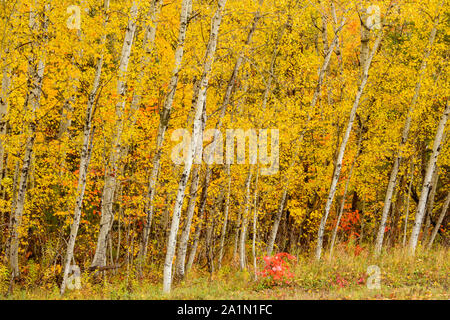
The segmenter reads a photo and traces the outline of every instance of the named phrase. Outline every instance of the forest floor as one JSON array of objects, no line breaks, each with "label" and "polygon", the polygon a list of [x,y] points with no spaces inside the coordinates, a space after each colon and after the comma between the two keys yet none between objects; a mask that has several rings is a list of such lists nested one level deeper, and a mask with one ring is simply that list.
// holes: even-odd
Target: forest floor
[{"label": "forest floor", "polygon": [[[320,262],[315,262],[314,257],[298,255],[297,260],[290,268],[294,275],[289,284],[270,285],[266,279],[259,277],[255,280],[253,271],[239,271],[236,264],[222,266],[220,270],[211,275],[205,270],[192,269],[186,280],[174,284],[171,295],[162,295],[162,271],[155,267],[144,270],[144,279],[137,280],[130,271],[129,276],[121,273],[110,275],[107,279],[97,280],[83,273],[81,290],[68,290],[63,299],[153,299],[216,299],[220,300],[247,299],[295,299],[299,300],[308,299],[450,299],[450,248],[439,247],[430,251],[419,250],[414,257],[409,257],[403,249],[392,249],[375,259],[367,250],[358,247],[338,246],[331,260],[326,254]],[[36,285],[25,277],[24,283],[16,285],[12,294],[3,295],[3,299],[61,299],[56,282]],[[369,289],[367,268],[372,265],[378,266],[381,274],[380,289]]]}]

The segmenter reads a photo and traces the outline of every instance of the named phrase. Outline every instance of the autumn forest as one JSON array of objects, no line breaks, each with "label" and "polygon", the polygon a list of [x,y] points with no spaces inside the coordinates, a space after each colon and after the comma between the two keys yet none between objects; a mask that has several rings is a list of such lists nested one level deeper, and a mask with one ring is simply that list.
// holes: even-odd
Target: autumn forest
[{"label": "autumn forest", "polygon": [[450,250],[450,124],[450,2],[441,0],[0,0],[0,296],[15,299],[97,298],[101,299],[216,298],[312,299],[331,298],[449,298]]}]

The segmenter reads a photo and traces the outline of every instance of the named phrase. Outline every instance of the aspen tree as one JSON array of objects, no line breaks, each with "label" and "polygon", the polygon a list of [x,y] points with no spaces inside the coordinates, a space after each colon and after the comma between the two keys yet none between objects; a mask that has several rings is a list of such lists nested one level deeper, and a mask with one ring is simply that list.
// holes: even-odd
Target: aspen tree
[{"label": "aspen tree", "polygon": [[160,116],[156,144],[156,151],[153,158],[152,165],[152,169],[148,185],[148,190],[146,195],[145,212],[146,216],[144,224],[144,228],[139,255],[139,260],[143,261],[146,258],[151,224],[153,216],[153,201],[156,190],[156,185],[160,168],[160,162],[165,134],[168,128],[173,102],[177,88],[179,76],[183,59],[187,27],[188,27],[188,20],[192,6],[192,0],[183,0],[181,5],[180,24],[176,50],[175,53],[175,60],[171,78],[169,84],[163,107]]},{"label": "aspen tree", "polygon": [[357,148],[356,147],[357,152],[352,162],[348,175],[347,179],[345,184],[344,191],[339,209],[338,217],[336,223],[336,224],[333,230],[330,247],[330,258],[332,255],[334,246],[338,230],[343,213],[345,204],[345,200],[346,198],[349,185],[355,165],[357,161],[360,151],[362,139],[362,129],[359,133],[359,137],[358,141]]},{"label": "aspen tree", "polygon": [[[91,158],[93,142],[93,115],[94,107],[99,95],[100,89],[102,70],[104,62],[104,47],[106,39],[106,31],[103,31],[103,34],[101,38],[101,52],[97,62],[95,76],[91,90],[88,99],[83,134],[83,143],[81,151],[78,180],[77,184],[76,201],[73,216],[73,221],[71,226],[69,238],[64,262],[63,277],[60,290],[62,296],[65,292],[67,280],[71,267],[76,239],[78,232],[86,187],[87,178],[89,163]],[[103,7],[103,16],[104,18],[103,27],[105,30],[109,20],[109,8],[110,0],[105,0]]]},{"label": "aspen tree", "polygon": [[[365,87],[367,83],[370,67],[373,59],[383,38],[383,26],[378,34],[371,51],[364,66],[364,67],[361,79],[351,111],[344,136],[340,145],[339,152],[336,161],[336,166],[333,175],[330,189],[325,208],[320,224],[317,237],[317,242],[315,254],[316,260],[320,260],[321,256],[326,222],[329,214],[336,190],[339,177],[341,171],[343,158],[348,140],[349,140],[356,114],[357,109],[360,103],[361,98],[364,92]],[[387,11],[386,16],[387,16],[392,6],[391,4]],[[384,27],[385,22],[384,20],[383,25]]]},{"label": "aspen tree", "polygon": [[[21,225],[25,202],[26,195],[28,187],[28,182],[36,137],[37,123],[36,113],[40,107],[40,103],[42,92],[42,88],[45,66],[46,66],[45,53],[39,53],[39,47],[46,43],[48,37],[47,33],[49,23],[48,14],[50,10],[50,5],[46,3],[42,26],[42,30],[44,34],[43,44],[35,41],[31,41],[31,56],[28,60],[28,73],[29,85],[26,100],[25,111],[30,112],[30,119],[28,124],[27,137],[20,175],[18,182],[17,195],[14,212],[11,221],[10,238],[9,261],[13,279],[19,277],[19,264],[18,260],[19,244],[19,229]],[[33,33],[39,31],[39,25],[38,14],[35,7],[30,10],[29,27]]]},{"label": "aspen tree", "polygon": [[231,189],[231,177],[230,166],[228,163],[226,167],[227,175],[227,190],[224,207],[224,221],[222,225],[220,241],[219,249],[218,264],[218,269],[222,268],[221,267],[223,257],[224,253],[224,246],[227,228],[229,212],[230,199]]},{"label": "aspen tree", "polygon": [[250,210],[250,186],[254,169],[254,165],[251,165],[248,174],[245,185],[245,189],[246,191],[245,196],[244,207],[244,211],[242,215],[242,222],[240,230],[239,249],[239,263],[241,271],[246,270],[246,252],[245,247],[248,219],[248,214]]},{"label": "aspen tree", "polygon": [[429,242],[428,243],[428,249],[431,249],[432,246],[436,236],[446,215],[447,214],[450,202],[450,190],[446,198],[444,203],[440,214],[432,231]]},{"label": "aspen tree", "polygon": [[[228,82],[224,97],[220,109],[219,117],[216,123],[214,135],[211,142],[212,146],[211,150],[215,150],[218,139],[218,133],[222,126],[222,122],[231,99],[233,91],[235,87],[238,73],[245,58],[244,51],[240,52],[235,64],[232,74]],[[184,236],[180,250],[179,262],[177,262],[177,272],[179,276],[183,277],[184,274],[183,265],[187,248],[187,241],[189,237],[190,223],[193,218],[189,215],[193,213],[189,211],[188,212],[187,222],[184,228],[187,232],[183,232]],[[209,186],[211,173],[211,167],[207,164],[205,171],[206,171],[199,211],[201,216],[203,215],[203,211],[206,203],[207,195],[207,191]],[[250,45],[260,17],[259,9],[258,10],[254,16],[248,33],[244,48]],[[194,261],[199,239],[200,229],[197,229],[194,240],[194,244],[191,250],[186,269],[190,269]],[[195,201],[188,205],[189,210],[193,210],[195,207]],[[263,0],[259,0],[259,8],[262,7]],[[194,177],[193,176],[195,182],[195,175]]]},{"label": "aspen tree", "polygon": [[102,197],[101,215],[100,226],[100,231],[98,237],[96,250],[91,267],[99,266],[106,266],[107,238],[114,220],[113,205],[115,191],[117,187],[118,163],[122,150],[122,136],[124,121],[125,98],[127,83],[127,72],[130,59],[133,42],[137,25],[137,19],[139,11],[138,5],[138,1],[133,1],[130,11],[130,16],[126,30],[123,43],[118,74],[117,91],[118,100],[115,109],[115,114],[116,118],[113,130],[113,134],[108,162],[105,173],[105,180]]},{"label": "aspen tree", "polygon": [[414,162],[414,158],[411,158],[410,173],[410,181],[408,187],[408,191],[406,207],[405,218],[404,222],[403,239],[403,247],[407,246],[406,245],[407,233],[408,220],[409,216],[410,202],[412,185],[414,180],[414,171],[415,167]]},{"label": "aspen tree", "polygon": [[206,121],[203,110],[205,104],[208,85],[217,45],[218,35],[226,0],[219,0],[217,9],[211,21],[211,27],[210,36],[203,64],[203,73],[200,81],[198,97],[196,102],[194,122],[192,132],[192,137],[187,156],[185,160],[184,169],[180,179],[172,217],[171,227],[168,241],[166,257],[164,265],[163,293],[169,293],[171,289],[172,277],[172,269],[173,259],[175,252],[180,216],[184,198],[187,181],[189,177],[193,161],[197,151],[197,147],[202,141],[203,128]]},{"label": "aspen tree", "polygon": [[432,154],[429,160],[426,171],[424,179],[421,193],[418,205],[417,206],[415,218],[409,244],[409,251],[411,255],[414,255],[416,249],[421,228],[425,212],[425,209],[430,190],[432,187],[431,182],[433,173],[436,168],[438,157],[440,153],[442,146],[442,142],[444,134],[445,128],[450,112],[450,104],[447,100],[446,105],[438,126],[437,129],[433,145]]},{"label": "aspen tree", "polygon": [[397,177],[402,159],[402,150],[407,142],[412,120],[412,115],[418,100],[423,79],[427,65],[427,61],[432,49],[434,41],[436,36],[438,23],[439,23],[439,16],[435,22],[429,37],[428,45],[425,50],[417,82],[415,88],[415,92],[410,105],[404,127],[402,132],[402,136],[396,158],[395,158],[390,176],[385,198],[381,219],[375,244],[375,255],[379,255],[381,252],[387,218],[392,201],[392,197],[397,181]]}]

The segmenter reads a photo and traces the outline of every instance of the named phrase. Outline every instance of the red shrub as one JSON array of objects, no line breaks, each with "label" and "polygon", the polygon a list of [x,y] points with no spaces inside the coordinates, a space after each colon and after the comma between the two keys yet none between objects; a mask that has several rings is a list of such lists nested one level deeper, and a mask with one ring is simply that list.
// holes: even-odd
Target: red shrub
[{"label": "red shrub", "polygon": [[262,277],[267,279],[273,283],[289,283],[289,279],[293,278],[293,274],[290,270],[290,262],[296,260],[295,257],[287,253],[279,253],[274,256],[266,256],[262,258],[266,264],[262,272],[257,273]]}]

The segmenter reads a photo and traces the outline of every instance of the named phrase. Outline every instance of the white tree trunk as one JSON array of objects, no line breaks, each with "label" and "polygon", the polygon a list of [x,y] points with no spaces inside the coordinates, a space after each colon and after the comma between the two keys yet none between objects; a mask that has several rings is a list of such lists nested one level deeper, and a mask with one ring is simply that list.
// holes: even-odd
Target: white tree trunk
[{"label": "white tree trunk", "polygon": [[[76,202],[73,215],[73,222],[71,228],[64,264],[64,270],[62,283],[60,289],[61,296],[65,293],[67,279],[73,257],[74,249],[80,221],[88,170],[91,154],[93,140],[92,133],[93,128],[92,125],[93,110],[99,90],[103,64],[104,46],[106,38],[106,33],[104,33],[101,40],[102,50],[100,57],[97,62],[96,72],[92,88],[88,100],[86,111],[85,125],[83,131],[83,146],[82,146],[78,180],[77,187]],[[104,28],[106,28],[109,18],[109,6],[110,0],[104,0]]]},{"label": "white tree trunk", "polygon": [[250,188],[254,166],[253,164],[249,170],[249,171],[245,185],[246,195],[245,194],[244,211],[242,217],[242,222],[239,243],[239,255],[240,269],[241,271],[246,270],[246,252],[245,247],[247,230],[248,218],[250,203]]},{"label": "white tree trunk", "polygon": [[[216,49],[219,30],[222,18],[222,13],[227,0],[219,0],[217,9],[211,21],[211,28],[209,40],[205,55],[203,67],[203,73],[200,82],[198,97],[195,108],[195,113],[191,144],[189,149],[189,153],[186,159],[183,172],[179,182],[178,190],[173,212],[171,225],[164,268],[163,293],[169,293],[171,289],[172,277],[172,269],[173,259],[175,252],[180,216],[184,198],[186,185],[189,178],[192,165],[197,150],[197,146],[202,142],[202,137],[204,125],[206,120],[203,111],[206,100],[206,94]],[[202,147],[198,147],[201,155]]]},{"label": "white tree trunk", "polygon": [[[19,228],[21,225],[28,183],[28,178],[32,162],[37,125],[36,111],[40,108],[40,102],[42,91],[42,86],[45,67],[45,58],[43,57],[36,61],[36,58],[40,45],[46,44],[47,40],[48,17],[47,14],[50,10],[50,5],[45,5],[44,21],[42,30],[44,34],[44,43],[38,43],[32,42],[31,47],[31,57],[28,62],[28,77],[30,82],[27,95],[26,104],[26,109],[32,114],[28,124],[27,139],[25,145],[25,151],[20,174],[16,204],[13,216],[11,221],[9,259],[10,266],[12,273],[12,278],[19,277],[18,251],[19,249]],[[37,12],[31,9],[30,14],[30,29],[34,31],[38,29]]]},{"label": "white tree trunk", "polygon": [[158,23],[159,16],[163,2],[163,0],[152,0],[152,2],[149,14],[151,22],[145,26],[145,32],[143,41],[143,45],[144,53],[140,60],[140,71],[135,90],[134,90],[130,108],[131,112],[132,124],[133,126],[136,120],[135,115],[137,110],[138,110],[141,99],[141,95],[143,88],[143,84],[141,80],[145,75],[147,68],[150,63],[150,56],[154,50],[154,45]]},{"label": "white tree trunk", "polygon": [[148,242],[150,233],[150,229],[153,216],[153,201],[156,190],[156,185],[159,174],[160,165],[160,161],[165,134],[168,126],[174,98],[176,91],[184,53],[184,48],[189,16],[192,4],[191,5],[192,0],[183,0],[181,10],[179,32],[177,46],[175,53],[175,60],[171,78],[161,114],[156,143],[156,151],[152,163],[153,167],[149,181],[149,186],[145,201],[145,210],[146,216],[139,255],[139,259],[141,263],[147,257]]},{"label": "white tree trunk", "polygon": [[219,250],[218,265],[219,270],[221,267],[224,251],[224,246],[227,227],[228,224],[229,208],[231,189],[231,179],[230,166],[231,165],[227,164],[227,168],[228,182],[227,191],[224,210],[224,221],[222,226],[220,242]]},{"label": "white tree trunk", "polygon": [[[227,87],[222,104],[220,108],[220,114],[215,127],[216,130],[211,143],[212,145],[212,149],[213,151],[218,140],[218,132],[222,125],[222,121],[231,98],[239,70],[244,60],[244,55],[242,51],[237,58],[231,77],[228,82]],[[200,201],[200,214],[202,217],[206,199],[207,192],[209,185],[209,178],[211,174],[211,167],[206,165],[205,182],[202,193],[202,197]],[[195,233],[194,242],[191,250],[186,268],[188,271],[192,266],[195,257],[199,240],[200,230],[198,225]],[[258,11],[255,15],[246,40],[246,47],[250,44],[260,16]],[[194,102],[198,101],[198,92],[194,92]],[[221,264],[221,259],[219,256],[219,269]],[[260,0],[260,5],[262,4],[262,0]],[[229,203],[229,194],[227,200]],[[192,205],[195,207],[195,201]],[[226,214],[228,218],[228,210]],[[182,251],[180,255],[184,255]],[[198,90],[198,87],[193,91]],[[223,245],[222,247],[222,254],[223,252]],[[221,238],[221,244],[222,242],[222,236]],[[226,222],[225,224],[224,223],[226,229]],[[228,204],[226,208],[228,209]]]},{"label": "white tree trunk", "polygon": [[[425,225],[423,229],[423,237],[422,239],[423,243],[427,243],[429,238],[429,230],[434,206],[436,190],[437,188],[439,177],[439,169],[436,165],[436,168],[433,174],[431,183],[432,185],[431,191],[428,198],[428,202],[425,215],[427,217],[425,218],[426,222]],[[445,143],[445,136],[443,140]]]},{"label": "white tree trunk", "polygon": [[252,243],[252,247],[253,265],[255,281],[257,278],[257,266],[256,245],[256,234],[257,230],[258,212],[258,191],[259,173],[259,169],[257,166],[257,172],[255,184],[254,200],[253,207],[254,212],[253,217],[253,226],[252,233],[253,231]]},{"label": "white tree trunk", "polygon": [[268,256],[272,255],[274,245],[277,233],[279,226],[286,201],[287,195],[287,186],[283,191],[282,197],[280,201],[280,203],[272,228],[268,243],[267,250],[267,254]]},{"label": "white tree trunk", "polygon": [[450,103],[446,101],[446,106],[438,126],[434,141],[432,154],[429,161],[423,184],[422,190],[416,212],[415,220],[412,231],[409,244],[410,254],[414,256],[417,245],[425,210],[426,205],[429,192],[431,188],[431,183],[433,172],[436,168],[437,160],[441,150],[441,145],[442,139],[444,135],[445,126],[450,112]]},{"label": "white tree trunk", "polygon": [[402,159],[402,155],[401,151],[407,142],[412,120],[412,114],[416,105],[420,92],[422,81],[427,65],[427,60],[431,52],[437,31],[438,19],[434,25],[429,37],[429,42],[425,51],[421,67],[419,71],[419,76],[416,84],[415,91],[408,113],[402,133],[402,137],[393,166],[390,176],[385,198],[381,219],[377,235],[375,246],[375,255],[377,256],[381,253],[386,223],[392,201],[392,197],[396,184],[399,170]]},{"label": "white tree trunk", "polygon": [[372,60],[376,53],[383,37],[383,30],[380,30],[377,38],[376,39],[371,52],[364,67],[360,84],[351,110],[349,119],[346,130],[339,151],[336,162],[336,166],[334,171],[329,193],[323,216],[322,217],[318,232],[317,243],[315,255],[317,260],[320,260],[323,246],[323,239],[326,223],[334,198],[335,193],[341,170],[343,157],[345,152],[346,145],[349,139],[355,118],[357,109],[358,107],[368,79],[368,75]]},{"label": "white tree trunk", "polygon": [[407,246],[406,245],[407,234],[407,230],[409,214],[410,205],[411,191],[414,178],[414,158],[412,158],[411,161],[411,167],[410,180],[408,190],[407,200],[405,216],[404,224],[403,241],[403,247]]},{"label": "white tree trunk", "polygon": [[208,188],[210,183],[211,175],[211,169],[210,171],[207,164],[206,172],[203,183],[202,192],[200,198],[200,203],[198,211],[199,218],[199,222],[196,228],[196,231],[194,237],[194,242],[191,249],[186,267],[186,272],[190,270],[193,264],[196,254],[200,238],[200,234],[202,229],[203,219],[205,211],[206,205]]},{"label": "white tree trunk", "polygon": [[343,214],[346,198],[347,193],[349,185],[355,165],[359,155],[362,138],[362,132],[360,132],[360,135],[358,141],[357,149],[357,153],[352,163],[347,179],[344,189],[344,191],[339,210],[339,212],[336,224],[333,231],[330,247],[330,258],[332,256],[336,238],[341,219]]},{"label": "white tree trunk", "polygon": [[193,169],[190,189],[189,193],[189,197],[188,206],[186,212],[186,218],[180,240],[177,257],[176,268],[176,276],[182,279],[185,274],[185,263],[188,243],[191,229],[191,225],[194,213],[195,205],[197,198],[197,193],[199,178],[200,165],[194,165],[194,169]]},{"label": "white tree trunk", "polygon": [[4,144],[6,138],[7,124],[5,118],[8,113],[8,100],[10,84],[11,81],[9,76],[9,72],[7,68],[4,68],[2,75],[2,79],[0,91],[0,179],[3,172],[5,151]]},{"label": "white tree trunk", "polygon": [[450,201],[450,190],[449,193],[448,193],[445,201],[440,215],[436,223],[431,234],[430,239],[428,245],[428,249],[431,249],[432,246],[436,236],[443,221],[447,213],[449,207]]},{"label": "white tree trunk", "polygon": [[132,46],[135,33],[138,13],[138,2],[134,1],[130,10],[130,18],[128,22],[123,44],[118,74],[117,91],[118,101],[115,108],[116,122],[113,130],[114,134],[112,141],[108,164],[106,168],[102,198],[100,227],[95,254],[92,262],[91,267],[101,267],[106,265],[107,239],[114,220],[113,206],[115,190],[117,186],[118,164],[122,149],[121,139],[123,128],[123,114],[125,106],[125,100],[127,81],[127,72],[130,59]]}]

